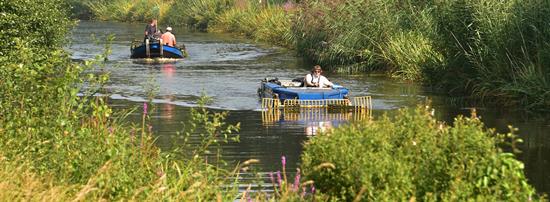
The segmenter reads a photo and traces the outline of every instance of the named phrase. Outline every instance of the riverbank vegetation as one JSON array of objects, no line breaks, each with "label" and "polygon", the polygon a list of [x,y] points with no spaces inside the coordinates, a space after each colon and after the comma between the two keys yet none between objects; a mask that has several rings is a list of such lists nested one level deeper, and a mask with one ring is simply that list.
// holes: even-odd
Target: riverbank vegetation
[{"label": "riverbank vegetation", "polygon": [[220,188],[228,183],[227,178],[237,174],[205,163],[201,157],[214,142],[221,142],[231,139],[238,126],[224,124],[225,113],[213,113],[201,107],[190,113],[197,127],[184,130],[184,134],[201,134],[206,141],[199,149],[182,146],[181,150],[189,151],[176,157],[169,152],[161,152],[154,144],[151,127],[148,122],[150,107],[144,104],[141,124],[131,124],[124,120],[125,114],[114,113],[107,104],[106,98],[94,96],[98,92],[103,92],[102,87],[109,75],[101,72],[102,62],[106,55],[99,55],[96,61],[88,61],[83,64],[74,64],[62,47],[65,36],[74,23],[67,18],[66,7],[61,0],[17,1],[0,2],[1,19],[0,24],[12,30],[2,34],[0,61],[0,145],[0,201],[25,200],[45,200],[49,201],[70,200],[143,200],[212,201],[217,200],[232,201],[238,193],[232,187]]},{"label": "riverbank vegetation", "polygon": [[333,71],[352,73],[360,72],[383,71],[395,78],[422,82],[427,85],[436,87],[453,96],[466,96],[510,106],[523,106],[529,109],[547,110],[550,106],[549,60],[550,42],[550,3],[546,1],[534,1],[516,0],[503,2],[495,0],[487,1],[462,0],[458,1],[413,1],[363,0],[341,1],[320,0],[290,1],[264,1],[226,0],[222,1],[204,0],[165,1],[159,0],[138,1],[119,0],[100,3],[92,2],[88,3],[96,18],[104,20],[133,21],[157,17],[163,24],[184,25],[206,31],[220,31],[235,32],[254,39],[297,49],[299,53]]},{"label": "riverbank vegetation", "polygon": [[515,159],[514,154],[502,151],[499,147],[505,145],[514,150],[518,141],[514,134],[515,129],[510,126],[510,133],[498,134],[491,130],[487,130],[482,122],[474,114],[470,118],[458,116],[452,126],[436,121],[429,108],[419,107],[415,109],[403,109],[393,118],[385,116],[375,121],[367,120],[357,124],[340,127],[314,138],[306,144],[301,160],[305,179],[314,181],[317,189],[337,201],[469,201],[526,201],[537,200],[535,190],[529,185],[523,172],[523,163]]},{"label": "riverbank vegetation", "polygon": [[[202,106],[191,110],[191,121],[180,133],[183,143],[177,151],[160,151],[154,144],[153,129],[148,120],[151,112],[151,103],[142,103],[135,109],[141,117],[141,123],[128,123],[125,118],[129,113],[113,112],[106,97],[97,96],[97,92],[105,94],[103,86],[109,77],[102,64],[109,51],[108,46],[106,51],[94,60],[76,64],[62,48],[66,35],[73,25],[63,0],[10,0],[0,2],[0,25],[10,29],[2,32],[0,46],[0,151],[0,201],[22,200],[63,201],[101,200],[222,201],[246,200],[247,191],[239,195],[235,181],[241,171],[253,165],[258,160],[250,160],[228,170],[206,163],[202,156],[218,144],[234,139],[239,126],[225,123],[226,112],[214,113]],[[533,190],[526,182],[521,164],[513,159],[513,155],[501,152],[495,145],[504,143],[492,131],[487,131],[477,119],[457,118],[454,127],[440,125],[422,108],[411,115],[404,112],[391,121],[387,118],[360,123],[335,130],[314,138],[307,145],[302,168],[305,177],[314,181],[304,181],[298,171],[294,183],[287,179],[283,161],[283,176],[271,179],[276,189],[273,195],[257,195],[257,200],[276,200],[297,201],[315,198],[319,201],[363,197],[367,199],[471,199],[524,199],[537,200]],[[193,147],[184,143],[189,135],[200,135],[203,144]],[[313,184],[318,186],[318,191],[302,191]],[[351,147],[367,153],[341,150]],[[378,170],[365,170],[363,166]],[[327,141],[331,136],[337,141]],[[344,155],[334,158],[339,152]],[[372,162],[381,163],[373,167]]]}]

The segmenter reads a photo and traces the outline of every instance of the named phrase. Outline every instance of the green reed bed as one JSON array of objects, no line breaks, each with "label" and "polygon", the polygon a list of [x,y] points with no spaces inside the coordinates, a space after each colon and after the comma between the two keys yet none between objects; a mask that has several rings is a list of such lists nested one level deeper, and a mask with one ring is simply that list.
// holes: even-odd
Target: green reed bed
[{"label": "green reed bed", "polygon": [[549,11],[550,7],[548,2],[519,0],[503,2],[499,1],[471,1],[467,0],[446,2],[436,1],[421,2],[413,1],[397,1],[378,0],[372,1],[356,0],[338,4],[332,1],[313,0],[301,2],[299,16],[295,27],[298,50],[319,63],[343,72],[367,71],[375,69],[381,69],[398,78],[419,81],[442,88],[455,95],[472,95],[476,97],[488,97],[501,103],[524,106],[534,109],[547,109],[549,92],[547,55],[550,36],[548,29]]},{"label": "green reed bed", "polygon": [[177,1],[173,4],[169,14],[168,18],[165,18],[166,23],[172,25],[183,25],[202,31],[207,31],[213,23],[217,17],[221,15],[225,11],[229,9],[234,6],[234,1],[230,0],[186,0],[184,1]]},{"label": "green reed bed", "polygon": [[474,68],[469,75],[473,78],[465,80],[471,83],[470,89],[477,96],[498,98],[501,103],[526,106],[535,109],[548,109],[548,91],[550,86],[547,81],[548,77],[549,66],[547,53],[550,49],[549,43],[550,33],[548,26],[550,3],[542,1],[521,1],[517,0],[504,4],[487,4],[473,5],[473,18],[470,22],[475,29],[468,34],[469,39],[459,43],[468,48],[462,48],[466,62]]},{"label": "green reed bed", "polygon": [[86,7],[81,9],[89,9],[95,18],[101,20],[107,20],[129,22],[144,22],[153,18],[164,19],[174,1],[168,0],[141,0],[137,1],[123,0],[101,0],[97,1],[85,0],[86,1],[74,3],[73,5],[81,6],[83,3]]},{"label": "green reed bed", "polygon": [[280,6],[270,6],[265,8],[260,5],[250,4],[246,4],[242,7],[234,7],[222,13],[214,22],[211,30],[216,31],[239,33],[253,39],[278,45],[289,47],[292,45],[292,40],[293,36],[290,31],[291,19],[293,15],[293,11],[287,10]]}]

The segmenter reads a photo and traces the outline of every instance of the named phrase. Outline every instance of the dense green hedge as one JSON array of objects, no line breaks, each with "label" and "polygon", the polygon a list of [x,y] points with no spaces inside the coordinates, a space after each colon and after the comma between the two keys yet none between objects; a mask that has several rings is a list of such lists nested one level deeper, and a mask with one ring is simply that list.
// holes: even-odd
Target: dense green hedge
[{"label": "dense green hedge", "polygon": [[523,164],[514,158],[514,154],[502,151],[497,145],[514,139],[513,132],[508,134],[498,134],[486,128],[478,118],[456,117],[453,126],[448,126],[435,120],[427,109],[420,107],[415,110],[401,110],[395,118],[384,117],[375,121],[364,121],[347,126],[343,126],[311,139],[305,146],[301,167],[306,178],[314,181],[320,191],[336,199],[350,201],[360,197],[364,201],[408,201],[416,199],[422,201],[465,201],[469,200],[484,201],[528,201],[536,198],[534,189],[528,184],[523,171]]}]

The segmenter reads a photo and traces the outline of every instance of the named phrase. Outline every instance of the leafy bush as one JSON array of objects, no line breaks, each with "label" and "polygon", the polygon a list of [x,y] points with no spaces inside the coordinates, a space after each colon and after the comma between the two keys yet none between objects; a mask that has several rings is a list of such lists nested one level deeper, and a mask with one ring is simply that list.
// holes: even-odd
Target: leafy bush
[{"label": "leafy bush", "polygon": [[401,110],[395,118],[391,119],[386,116],[376,121],[365,121],[338,128],[311,139],[305,146],[302,169],[305,177],[313,181],[320,191],[338,200],[387,201],[421,200],[433,201],[437,200],[450,201],[478,200],[483,201],[527,201],[533,199],[535,191],[527,182],[523,172],[523,164],[516,159],[512,153],[503,152],[497,145],[507,143],[507,140],[518,141],[513,134],[514,130],[507,134],[498,134],[490,129],[486,129],[481,121],[474,116],[470,118],[460,116],[455,119],[453,126],[448,126],[435,120],[426,108],[420,107],[415,110]]},{"label": "leafy bush", "polygon": [[68,13],[67,6],[63,0],[6,0],[0,2],[0,24],[3,28],[0,31],[0,56],[7,56],[8,52],[16,46],[16,40],[28,47],[39,49],[55,47],[61,44],[65,38],[64,37],[68,30],[74,23],[68,19]]}]

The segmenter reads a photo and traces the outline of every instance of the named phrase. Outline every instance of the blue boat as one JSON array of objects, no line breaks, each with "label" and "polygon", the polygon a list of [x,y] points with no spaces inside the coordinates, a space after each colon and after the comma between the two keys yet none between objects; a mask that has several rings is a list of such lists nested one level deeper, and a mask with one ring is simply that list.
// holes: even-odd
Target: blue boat
[{"label": "blue boat", "polygon": [[302,83],[299,79],[291,80],[266,79],[261,82],[261,86],[258,90],[260,97],[265,98],[274,98],[278,99],[283,102],[286,100],[319,100],[342,99],[348,99],[349,90],[343,86],[335,85],[330,88],[306,87],[302,87]]},{"label": "blue boat", "polygon": [[[183,58],[185,57],[184,50],[177,47],[173,47],[165,45],[161,46],[159,42],[150,43],[148,47],[147,46],[146,44],[142,44],[138,46],[132,46],[131,49],[131,58]],[[149,51],[146,50],[149,48]]]}]

